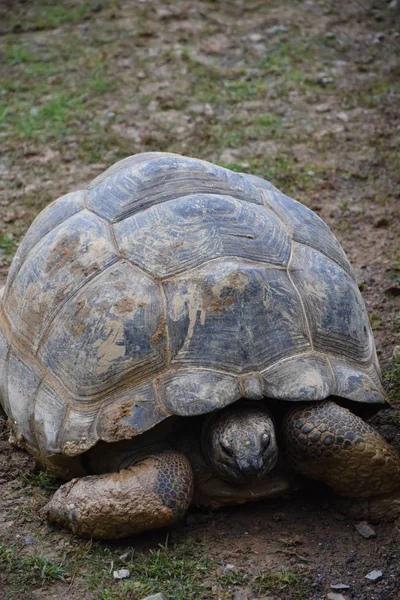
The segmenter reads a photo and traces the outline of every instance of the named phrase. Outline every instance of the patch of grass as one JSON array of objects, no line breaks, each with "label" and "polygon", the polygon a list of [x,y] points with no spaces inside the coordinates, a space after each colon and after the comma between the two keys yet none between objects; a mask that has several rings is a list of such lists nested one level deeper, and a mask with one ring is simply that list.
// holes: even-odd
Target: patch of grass
[{"label": "patch of grass", "polygon": [[223,586],[229,586],[234,587],[243,585],[247,582],[249,578],[248,574],[241,570],[234,569],[226,571],[223,575],[220,575],[217,579],[218,583]]},{"label": "patch of grass", "polygon": [[277,115],[269,113],[259,114],[253,116],[252,120],[252,124],[264,128],[272,128],[280,126],[282,119]]},{"label": "patch of grass", "polygon": [[384,373],[384,379],[388,385],[389,391],[389,397],[395,399],[400,397],[400,355],[396,355],[394,359],[392,366],[392,368]]},{"label": "patch of grass", "polygon": [[42,470],[38,470],[29,474],[25,474],[22,476],[22,480],[25,485],[29,485],[33,487],[38,487],[44,490],[49,491],[55,491],[59,486],[55,477],[46,471]]},{"label": "patch of grass", "polygon": [[89,588],[93,591],[93,600],[121,600],[125,598],[144,597],[162,590],[166,596],[179,600],[184,600],[190,598],[203,598],[207,588],[204,581],[213,565],[202,545],[189,541],[169,547],[167,542],[157,550],[153,550],[146,554],[135,554],[132,561],[124,565],[130,572],[130,579],[122,582],[117,586],[99,585],[98,577],[94,573],[90,578]]},{"label": "patch of grass", "polygon": [[17,248],[17,242],[15,238],[10,234],[4,233],[0,233],[0,258],[4,260],[8,264],[10,264]]},{"label": "patch of grass", "polygon": [[58,27],[64,24],[70,24],[78,22],[91,14],[91,6],[89,2],[72,2],[67,0],[59,3],[54,3],[49,1],[38,4],[32,3],[24,17],[17,15],[13,16],[10,25],[12,30],[40,30]]},{"label": "patch of grass", "polygon": [[378,330],[382,329],[382,321],[379,315],[372,313],[373,314],[369,314],[369,318],[371,326],[373,330]]},{"label": "patch of grass", "polygon": [[33,53],[21,44],[13,43],[15,44],[9,44],[6,48],[6,59],[9,65],[14,66],[19,64],[32,62],[34,59]]},{"label": "patch of grass", "polygon": [[[140,598],[162,590],[165,595],[177,600],[209,598],[207,579],[217,566],[209,557],[204,547],[190,540],[169,546],[167,542],[156,550],[145,553],[133,552],[131,562],[123,563],[115,552],[99,543],[78,544],[74,541],[73,548],[62,555],[50,558],[44,554],[37,556],[24,556],[24,548],[0,544],[0,565],[7,577],[7,583],[17,592],[36,584],[47,584],[55,580],[68,582],[77,576],[90,594],[91,600],[120,600]],[[118,581],[113,580],[113,571],[123,567],[130,571],[129,579]],[[236,577],[232,582],[240,580]]]},{"label": "patch of grass", "polygon": [[59,580],[64,581],[67,574],[66,568],[62,561],[55,561],[42,555],[36,556],[22,556],[20,549],[14,546],[8,548],[5,543],[0,543],[0,563],[6,572],[12,572],[15,580],[18,580],[20,585],[44,583],[53,580]]},{"label": "patch of grass", "polygon": [[302,576],[284,568],[279,572],[268,572],[259,574],[256,578],[254,588],[256,593],[261,594],[268,594],[276,592],[285,592],[285,597],[307,598],[311,592],[310,584],[304,576]]}]

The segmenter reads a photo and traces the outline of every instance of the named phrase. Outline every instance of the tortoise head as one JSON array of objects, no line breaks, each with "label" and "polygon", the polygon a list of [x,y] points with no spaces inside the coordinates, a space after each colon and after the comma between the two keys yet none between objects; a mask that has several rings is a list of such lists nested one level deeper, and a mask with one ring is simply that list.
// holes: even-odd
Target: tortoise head
[{"label": "tortoise head", "polygon": [[230,407],[211,415],[203,425],[201,437],[202,452],[210,467],[224,480],[242,482],[251,479],[264,477],[276,464],[278,455],[278,450],[274,424],[271,415],[266,409],[257,407],[247,407],[243,406]]}]

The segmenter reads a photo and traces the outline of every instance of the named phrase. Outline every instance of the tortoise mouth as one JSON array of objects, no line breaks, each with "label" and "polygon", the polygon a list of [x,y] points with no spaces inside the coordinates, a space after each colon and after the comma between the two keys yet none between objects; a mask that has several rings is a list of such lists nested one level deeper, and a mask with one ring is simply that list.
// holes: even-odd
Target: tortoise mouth
[{"label": "tortoise mouth", "polygon": [[250,460],[246,460],[237,459],[234,465],[220,464],[214,465],[215,469],[224,480],[240,484],[255,480],[263,480],[273,470],[277,463],[278,457],[278,451],[276,447],[275,451],[272,451],[266,455]]}]

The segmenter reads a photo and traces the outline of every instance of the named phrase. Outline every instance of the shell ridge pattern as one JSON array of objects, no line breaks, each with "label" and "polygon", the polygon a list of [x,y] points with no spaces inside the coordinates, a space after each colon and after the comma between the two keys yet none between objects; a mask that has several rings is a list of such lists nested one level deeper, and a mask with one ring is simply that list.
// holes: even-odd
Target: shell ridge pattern
[{"label": "shell ridge pattern", "polygon": [[[18,268],[12,269],[8,275],[2,300],[3,307],[6,303],[6,300],[14,282],[18,275],[23,265],[35,249],[40,245],[45,245],[47,236],[55,230],[58,227],[64,226],[66,222],[76,216],[80,212],[85,209],[82,204],[82,207],[66,217],[55,226],[49,226],[47,230],[36,241],[28,250],[21,260],[17,261],[19,257],[18,254],[23,251],[23,242],[21,243],[13,260],[13,262],[18,261]],[[69,196],[71,196],[77,192],[71,192],[73,193],[62,196],[51,203],[47,208],[49,209],[56,206],[59,201],[64,199]],[[26,235],[29,235],[29,232],[35,228],[36,220],[41,216],[41,212],[32,223]],[[83,192],[83,189],[78,191]]]},{"label": "shell ridge pattern", "polygon": [[3,368],[3,380],[4,384],[3,389],[3,397],[4,407],[7,408],[8,406],[8,412],[7,413],[9,416],[12,411],[9,401],[8,380],[9,382],[9,361],[12,349],[12,345],[11,340],[7,339],[5,331],[3,327],[4,336],[7,343],[8,340],[8,346],[4,363]]},{"label": "shell ridge pattern", "polygon": [[129,377],[131,383],[143,380],[165,368],[166,358],[165,320],[159,286],[155,280],[136,267],[124,261],[118,261],[114,266],[102,272],[102,276],[88,283],[74,298],[64,305],[40,352],[41,359],[55,377],[67,385],[71,394],[84,397],[103,394],[105,390],[121,385]]},{"label": "shell ridge pattern", "polygon": [[[374,346],[372,333],[362,296],[351,275],[340,266],[333,258],[327,257],[324,253],[305,244],[294,242],[296,247],[294,254],[294,264],[292,270],[292,275],[298,287],[309,317],[310,326],[313,333],[314,346],[325,352],[330,352],[334,355],[350,359],[354,357],[360,362],[367,363],[371,361]],[[307,272],[302,269],[303,263],[308,265]]]},{"label": "shell ridge pattern", "polygon": [[257,188],[240,175],[201,160],[179,157],[171,159],[163,157],[145,162],[123,169],[100,182],[97,186],[89,190],[88,206],[95,212],[104,216],[112,222],[120,221],[131,215],[141,211],[148,206],[165,202],[178,197],[196,193],[229,194],[256,204],[262,204],[260,193]]},{"label": "shell ridge pattern", "polygon": [[286,230],[291,239],[293,240],[293,229],[292,229],[284,218],[268,200],[268,194],[271,194],[270,190],[267,190],[263,188],[259,187],[262,196],[264,201],[264,206],[277,216]]},{"label": "shell ridge pattern", "polygon": [[231,256],[246,260],[261,261],[266,264],[286,266],[290,256],[290,239],[280,219],[267,207],[246,202],[228,195],[199,194],[195,193],[168,202],[162,206],[154,205],[113,225],[121,255],[150,273],[157,279],[163,279],[189,270],[210,260]]},{"label": "shell ridge pattern", "polygon": [[179,276],[183,274],[190,274],[190,272],[203,267],[209,264],[228,261],[240,261],[243,263],[250,265],[258,265],[266,267],[270,269],[276,270],[287,271],[287,267],[261,260],[249,259],[245,259],[241,256],[228,255],[224,255],[216,258],[210,259],[199,263],[190,268],[178,271],[173,275],[162,277],[161,280],[163,283],[174,279]]},{"label": "shell ridge pattern", "polygon": [[111,268],[115,266],[115,264],[119,262],[119,258],[116,256],[110,258],[108,262],[103,265],[103,270],[93,273],[89,276],[82,282],[80,286],[71,290],[70,294],[65,297],[62,302],[60,302],[55,311],[50,315],[47,323],[40,337],[35,351],[35,355],[38,355],[42,346],[45,342],[55,320],[61,311],[64,306],[72,299],[89,283],[101,275],[106,271]]},{"label": "shell ridge pattern", "polygon": [[[260,189],[267,205],[274,213],[278,215],[285,224],[286,228],[291,232],[291,236],[297,243],[301,243],[310,247],[318,251],[334,262],[344,270],[355,280],[355,276],[352,268],[339,242],[330,229],[323,220],[306,206],[284,194],[273,186],[269,187],[259,185]],[[298,217],[289,225],[288,218],[290,205],[293,206],[303,214],[308,217],[307,230],[307,241],[299,234],[299,225],[305,226]],[[314,235],[318,234],[318,230],[322,230],[325,244],[323,245],[318,245]],[[332,242],[329,245],[330,253],[326,251],[326,241]],[[282,205],[283,202],[289,203],[289,206]]]},{"label": "shell ridge pattern", "polygon": [[30,428],[34,437],[35,440],[38,447],[40,447],[37,431],[35,416],[36,403],[37,401],[40,389],[44,383],[46,381],[43,375],[43,373],[35,393],[33,401],[33,407],[32,414],[29,420]]},{"label": "shell ridge pattern", "polygon": [[314,350],[314,344],[313,339],[312,332],[309,319],[300,291],[295,284],[291,275],[291,271],[290,270],[293,258],[294,250],[294,241],[292,238],[291,250],[289,262],[287,267],[287,271],[289,279],[292,285],[295,290],[299,300],[302,310],[306,325],[309,341],[312,350]]}]

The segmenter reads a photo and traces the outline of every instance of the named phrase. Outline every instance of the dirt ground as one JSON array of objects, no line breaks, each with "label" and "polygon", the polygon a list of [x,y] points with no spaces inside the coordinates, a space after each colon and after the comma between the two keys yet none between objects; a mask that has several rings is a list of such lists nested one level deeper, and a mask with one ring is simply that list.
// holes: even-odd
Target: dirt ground
[{"label": "dirt ground", "polygon": [[[400,451],[400,110],[400,2],[373,0],[249,0],[195,1],[154,0],[89,2],[0,2],[0,140],[2,147],[0,169],[0,276],[4,282],[13,253],[33,218],[50,200],[84,185],[116,160],[139,151],[166,150],[200,157],[237,170],[259,174],[318,213],[334,231],[352,262],[370,315],[387,390],[393,406],[371,421]],[[394,600],[400,597],[400,522],[375,525],[376,536],[365,540],[355,528],[356,522],[342,517],[327,491],[316,486],[288,499],[209,512],[192,511],[184,523],[172,529],[110,544],[78,540],[45,524],[39,513],[58,483],[36,468],[30,457],[8,445],[6,423],[0,416],[0,599],[134,600],[159,591],[171,598],[236,599],[327,599],[334,593],[356,600]],[[124,581],[114,581],[113,571],[126,565],[132,574]],[[379,582],[369,583],[364,577],[375,568],[384,572]],[[347,584],[349,589],[335,592],[330,585]]]}]

